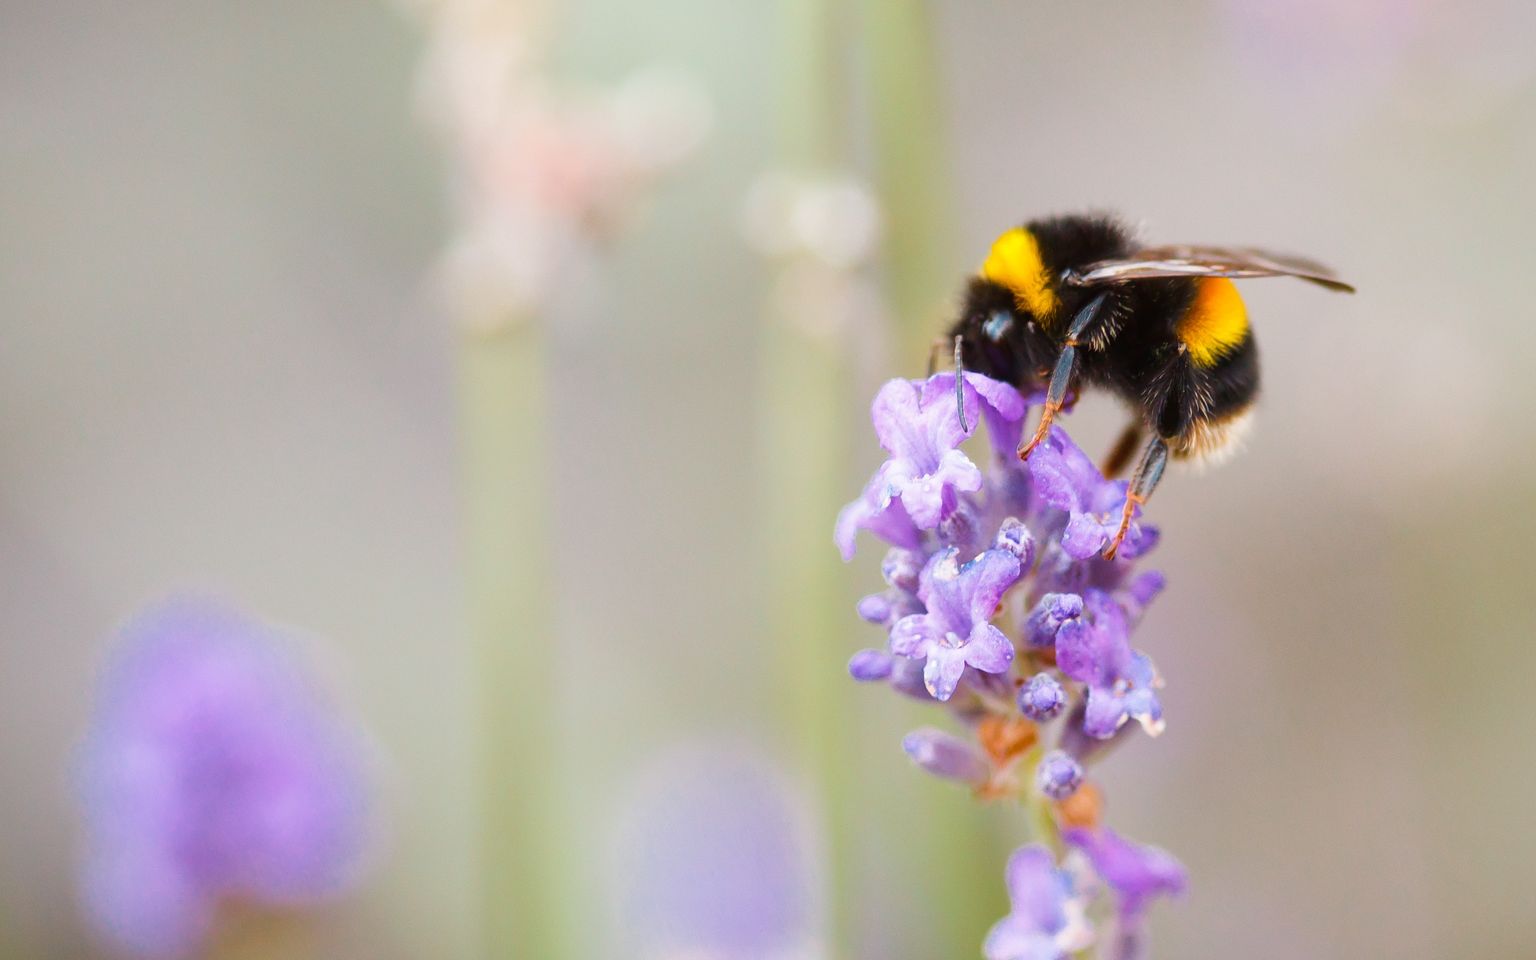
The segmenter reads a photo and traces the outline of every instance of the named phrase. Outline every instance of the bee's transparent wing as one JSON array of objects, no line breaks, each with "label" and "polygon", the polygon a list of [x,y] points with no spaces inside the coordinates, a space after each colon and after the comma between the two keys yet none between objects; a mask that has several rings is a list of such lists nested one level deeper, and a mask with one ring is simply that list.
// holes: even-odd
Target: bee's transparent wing
[{"label": "bee's transparent wing", "polygon": [[1342,281],[1326,266],[1308,259],[1251,248],[1176,245],[1142,249],[1123,259],[1099,261],[1068,273],[1065,278],[1067,283],[1078,286],[1095,286],[1154,278],[1183,277],[1219,277],[1246,278],[1280,276],[1296,277],[1338,291],[1354,293],[1354,287]]}]

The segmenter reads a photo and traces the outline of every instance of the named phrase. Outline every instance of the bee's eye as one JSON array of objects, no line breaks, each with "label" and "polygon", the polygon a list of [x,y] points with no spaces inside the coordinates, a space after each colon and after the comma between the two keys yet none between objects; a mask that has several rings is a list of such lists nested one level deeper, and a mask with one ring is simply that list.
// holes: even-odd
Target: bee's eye
[{"label": "bee's eye", "polygon": [[994,342],[999,342],[1011,330],[1014,321],[1012,315],[1006,311],[996,311],[983,323],[983,332],[986,337]]}]

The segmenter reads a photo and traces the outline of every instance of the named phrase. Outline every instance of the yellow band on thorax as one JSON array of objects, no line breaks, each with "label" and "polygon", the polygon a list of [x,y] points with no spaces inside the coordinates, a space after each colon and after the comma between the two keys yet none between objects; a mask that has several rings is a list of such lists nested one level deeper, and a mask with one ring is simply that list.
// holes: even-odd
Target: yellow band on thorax
[{"label": "yellow band on thorax", "polygon": [[1020,308],[1027,311],[1046,327],[1059,308],[1059,299],[1052,280],[1041,259],[1037,240],[1031,232],[1022,228],[1013,228],[997,238],[979,272],[982,278],[1003,286],[1012,291]]},{"label": "yellow band on thorax", "polygon": [[1196,294],[1188,309],[1176,323],[1175,330],[1177,337],[1186,347],[1193,362],[1199,366],[1212,367],[1223,357],[1242,344],[1248,335],[1248,323],[1245,306],[1233,281],[1225,278],[1201,278],[1196,281]]}]

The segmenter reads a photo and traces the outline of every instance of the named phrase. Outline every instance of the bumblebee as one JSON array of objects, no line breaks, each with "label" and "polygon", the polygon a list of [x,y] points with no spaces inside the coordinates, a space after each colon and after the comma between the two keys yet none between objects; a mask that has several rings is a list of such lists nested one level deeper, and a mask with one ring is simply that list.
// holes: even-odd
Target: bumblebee
[{"label": "bumblebee", "polygon": [[968,282],[961,314],[950,330],[957,368],[977,371],[1025,390],[1046,386],[1045,402],[1037,430],[1017,453],[1024,460],[1045,437],[1070,392],[1101,387],[1130,405],[1135,417],[1104,464],[1106,477],[1119,474],[1149,433],[1132,475],[1119,528],[1104,552],[1111,559],[1125,536],[1136,508],[1147,503],[1169,460],[1218,461],[1233,453],[1249,427],[1261,380],[1257,345],[1233,278],[1293,276],[1335,291],[1355,292],[1327,268],[1310,260],[1251,249],[1201,246],[1139,247],[1118,220],[1104,216],[1064,216],[1031,221],[998,237],[977,274]]}]

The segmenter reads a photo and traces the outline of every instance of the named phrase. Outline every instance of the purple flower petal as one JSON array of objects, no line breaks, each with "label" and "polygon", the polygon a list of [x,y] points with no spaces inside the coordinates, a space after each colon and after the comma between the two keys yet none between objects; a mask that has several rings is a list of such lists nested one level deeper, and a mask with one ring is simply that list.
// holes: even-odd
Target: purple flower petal
[{"label": "purple flower petal", "polygon": [[1056,643],[1058,633],[1064,624],[1081,616],[1083,609],[1083,598],[1075,593],[1046,593],[1027,617],[1024,630],[1025,640],[1028,645],[1035,648],[1048,648]]},{"label": "purple flower petal", "polygon": [[961,569],[959,586],[969,593],[969,616],[972,622],[980,622],[990,619],[995,613],[1004,595],[1018,580],[1021,575],[1021,564],[1017,556],[1007,550],[988,550]]},{"label": "purple flower petal", "polygon": [[1016,850],[1009,860],[1005,876],[1011,904],[1011,912],[990,930],[983,945],[985,960],[1060,960],[1089,945],[1092,937],[1083,919],[1083,904],[1076,895],[1069,875],[1057,867],[1051,853],[1041,845],[1027,845]]},{"label": "purple flower petal", "polygon": [[856,551],[856,536],[859,530],[867,530],[892,546],[913,550],[919,549],[922,544],[922,534],[912,520],[901,500],[885,497],[881,477],[877,474],[860,497],[846,505],[839,513],[834,530],[834,542],[845,561],[851,560]]},{"label": "purple flower petal", "polygon": [[[1013,386],[968,370],[964,378],[964,401],[968,423],[975,425],[977,410],[988,428],[988,434],[994,449],[999,455],[1011,457],[1018,446],[1027,405],[1025,398]],[[922,384],[923,404],[941,402],[946,399],[954,405],[954,371],[945,371],[935,374]]]},{"label": "purple flower petal", "polygon": [[[1126,501],[1126,482],[1105,480],[1093,463],[1059,426],[1053,426],[1047,438],[1033,452],[1027,464],[1037,492],[1045,502],[1070,514],[1061,542],[1066,553],[1076,560],[1089,560],[1099,555],[1117,532]],[[1134,518],[1139,516],[1139,508],[1133,508],[1133,519],[1119,554],[1128,560],[1148,552],[1155,544],[1155,537],[1147,538]]]},{"label": "purple flower petal", "polygon": [[1186,886],[1187,876],[1183,867],[1172,855],[1157,847],[1137,844],[1123,839],[1106,826],[1095,830],[1069,829],[1062,834],[1067,842],[1085,853],[1098,876],[1116,893],[1122,918],[1133,921],[1139,919],[1151,900],[1158,896],[1176,896],[1182,894]]},{"label": "purple flower petal", "polygon": [[1008,670],[1014,655],[1014,650],[1012,644],[1001,630],[989,623],[979,623],[973,628],[969,642],[965,648],[965,664],[987,673],[999,674]]},{"label": "purple flower petal", "polygon": [[1083,729],[1091,736],[1102,739],[1110,737],[1130,718],[1136,718],[1150,734],[1156,735],[1162,729],[1162,710],[1154,691],[1160,682],[1149,658],[1129,646],[1127,618],[1120,605],[1106,592],[1094,589],[1084,597],[1087,616],[1064,622],[1056,634],[1057,665],[1066,676],[1084,683],[1089,689]]},{"label": "purple flower petal", "polygon": [[956,551],[952,548],[933,557],[920,575],[918,593],[926,612],[902,618],[893,627],[890,640],[892,652],[908,658],[926,658],[923,677],[927,690],[938,700],[951,698],[967,665],[991,674],[1006,671],[1014,653],[1008,639],[989,622],[1005,592],[1017,581],[1021,572],[1018,558],[1006,551],[990,550],[963,566],[957,564]]},{"label": "purple flower petal", "polygon": [[1087,511],[1093,497],[1105,481],[1091,460],[1070,438],[1060,426],[1053,426],[1048,435],[1035,449],[1026,463],[1033,481],[1036,493],[1046,502],[1059,509],[1075,512]]},{"label": "purple flower petal", "polygon": [[918,658],[925,656],[928,634],[928,614],[914,614],[897,621],[890,632],[890,650],[901,657]]},{"label": "purple flower petal", "polygon": [[926,689],[937,700],[946,701],[952,697],[963,674],[966,664],[966,655],[962,650],[931,647],[926,660],[923,677]]},{"label": "purple flower petal", "polygon": [[[908,380],[891,380],[882,387],[872,406],[872,417],[879,440],[890,455],[858,499],[846,507],[839,518],[834,538],[845,558],[852,556],[854,536],[858,529],[870,529],[894,544],[915,548],[920,542],[915,530],[933,530],[958,505],[958,493],[978,491],[984,481],[978,468],[957,448],[968,434],[961,429],[955,405],[937,400],[924,404],[922,388]],[[904,506],[903,515],[886,516],[897,500]]]}]

